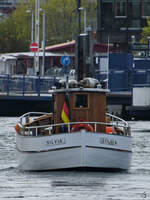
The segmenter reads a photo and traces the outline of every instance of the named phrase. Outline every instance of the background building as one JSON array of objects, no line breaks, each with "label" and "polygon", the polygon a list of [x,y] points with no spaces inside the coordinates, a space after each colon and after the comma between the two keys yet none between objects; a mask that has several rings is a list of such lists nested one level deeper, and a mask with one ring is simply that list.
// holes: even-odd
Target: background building
[{"label": "background building", "polygon": [[[11,13],[19,4],[19,3],[23,2],[24,3],[28,3],[29,0],[0,0],[0,22],[2,17],[6,17],[7,18],[9,13]],[[41,4],[48,1],[49,0],[41,0],[40,2]]]},{"label": "background building", "polygon": [[108,42],[108,36],[111,43],[118,47],[123,51],[129,51],[130,49],[131,37],[132,39],[134,35],[135,42],[138,42],[141,38],[142,27],[146,26],[146,21],[150,16],[150,0],[97,0],[98,4],[98,18],[97,33],[98,41],[104,43]]},{"label": "background building", "polygon": [[19,2],[21,0],[0,0],[0,21],[2,17],[6,17],[7,18],[9,13],[11,13],[15,8]]}]

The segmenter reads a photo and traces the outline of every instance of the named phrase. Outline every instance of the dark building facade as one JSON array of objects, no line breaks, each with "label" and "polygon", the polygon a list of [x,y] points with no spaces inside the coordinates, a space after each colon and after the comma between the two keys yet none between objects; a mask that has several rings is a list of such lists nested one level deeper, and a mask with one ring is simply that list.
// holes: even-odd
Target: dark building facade
[{"label": "dark building facade", "polygon": [[3,17],[7,18],[9,13],[13,12],[16,6],[19,2],[21,0],[0,0],[0,22],[2,17]]},{"label": "dark building facade", "polygon": [[131,38],[134,36],[136,42],[137,42],[141,39],[141,35],[142,29],[147,24],[147,20],[150,16],[150,0],[97,0],[98,4],[98,13],[97,34],[98,42],[106,43],[108,40],[108,35],[109,37],[109,41],[115,45],[113,46],[121,47],[119,48],[123,51],[129,51],[130,49]]}]

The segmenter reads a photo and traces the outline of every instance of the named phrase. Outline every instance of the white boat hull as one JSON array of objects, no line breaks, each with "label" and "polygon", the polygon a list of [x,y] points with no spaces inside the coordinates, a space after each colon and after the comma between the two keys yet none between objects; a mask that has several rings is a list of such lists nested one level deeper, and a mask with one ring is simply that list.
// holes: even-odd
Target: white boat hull
[{"label": "white boat hull", "polygon": [[127,136],[123,136],[99,133],[95,133],[83,131],[70,134],[59,134],[48,136],[40,136],[36,137],[30,136],[22,136],[17,133],[17,139],[16,144],[17,148],[18,160],[19,162],[18,167],[23,170],[55,170],[59,169],[80,168],[92,168],[115,169],[128,169],[130,166],[132,152],[131,151],[131,137]]}]

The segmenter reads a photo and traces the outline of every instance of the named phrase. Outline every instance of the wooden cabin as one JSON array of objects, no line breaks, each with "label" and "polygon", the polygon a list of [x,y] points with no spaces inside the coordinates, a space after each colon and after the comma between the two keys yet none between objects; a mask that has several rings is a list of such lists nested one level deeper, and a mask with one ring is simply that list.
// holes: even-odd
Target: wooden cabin
[{"label": "wooden cabin", "polygon": [[[69,88],[67,92],[68,93],[69,105],[69,121],[72,122],[76,122],[80,120],[81,119],[86,122],[86,121],[93,122],[106,122],[106,91],[105,89],[91,88]],[[66,89],[60,89],[54,92],[54,123],[56,124],[63,123],[63,121],[61,117],[62,108],[65,101],[66,95]],[[97,131],[100,132],[105,132],[105,126],[99,125],[97,127]],[[57,128],[56,133],[60,132]],[[91,125],[94,126],[94,125],[95,124]]]}]

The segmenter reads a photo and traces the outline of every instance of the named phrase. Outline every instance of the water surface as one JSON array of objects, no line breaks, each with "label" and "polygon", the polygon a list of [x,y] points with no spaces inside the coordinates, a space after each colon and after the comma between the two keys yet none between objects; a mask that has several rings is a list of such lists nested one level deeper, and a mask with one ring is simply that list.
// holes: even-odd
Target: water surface
[{"label": "water surface", "polygon": [[15,152],[15,132],[14,127],[18,119],[14,117],[14,118],[1,117],[0,120],[0,200],[4,199],[19,200],[17,199],[34,200],[81,200],[95,200],[99,199],[104,200],[139,200],[150,199],[150,126],[150,122],[146,121],[129,122],[132,129],[133,156],[130,170],[121,172],[77,171],[69,171],[25,172],[17,169],[17,160]]}]

